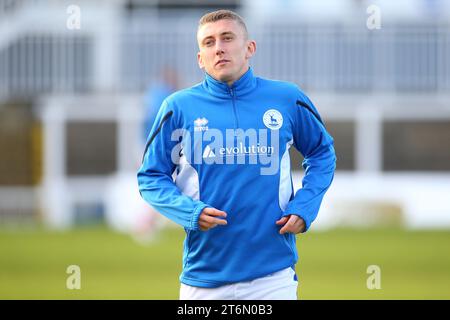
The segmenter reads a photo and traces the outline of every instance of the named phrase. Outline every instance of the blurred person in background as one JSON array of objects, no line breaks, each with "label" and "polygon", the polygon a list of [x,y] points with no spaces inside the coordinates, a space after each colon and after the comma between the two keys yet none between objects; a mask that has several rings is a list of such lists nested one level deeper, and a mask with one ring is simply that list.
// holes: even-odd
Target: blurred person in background
[{"label": "blurred person in background", "polygon": [[[205,72],[205,80],[196,86],[176,92],[164,100],[148,139],[141,167],[138,172],[138,182],[141,196],[159,212],[184,227],[186,232],[179,299],[297,299],[298,281],[294,268],[298,260],[295,235],[307,231],[317,216],[322,200],[333,179],[336,161],[332,138],[327,131],[315,107],[306,95],[293,83],[265,79],[255,76],[248,62],[256,50],[256,42],[248,38],[247,28],[241,17],[232,11],[220,10],[205,15],[200,19],[197,34],[199,49],[198,64]],[[303,154],[305,173],[303,187],[294,194],[290,169],[289,149],[291,144]],[[233,133],[231,144],[223,145],[223,138]],[[177,176],[174,182],[171,175],[176,171]],[[256,140],[251,138],[252,133],[259,136]],[[237,158],[246,160],[243,164]]]},{"label": "blurred person in background", "polygon": [[178,75],[176,70],[168,65],[165,65],[161,70],[158,78],[155,82],[151,84],[146,93],[144,99],[145,116],[143,126],[143,137],[144,143],[146,142],[160,107],[165,98],[166,98],[178,89]]},{"label": "blurred person in background", "polygon": [[[166,64],[162,67],[156,80],[149,87],[144,98],[144,117],[142,129],[143,135],[143,146],[146,143],[151,129],[154,123],[156,116],[163,101],[171,94],[177,90],[179,77],[176,69]],[[139,206],[133,209],[134,214],[130,214],[129,210],[124,210],[132,221],[131,234],[136,241],[142,244],[152,243],[158,231],[163,227],[164,223],[160,218],[159,214],[152,207],[142,206],[139,200]],[[134,188],[129,188],[126,190],[134,190]]]}]

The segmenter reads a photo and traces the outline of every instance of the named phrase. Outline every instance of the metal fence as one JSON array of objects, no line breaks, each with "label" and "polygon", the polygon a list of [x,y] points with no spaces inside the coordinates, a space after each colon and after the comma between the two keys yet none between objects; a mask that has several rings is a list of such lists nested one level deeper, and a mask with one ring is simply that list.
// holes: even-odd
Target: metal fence
[{"label": "metal fence", "polygon": [[80,36],[54,35],[35,35],[29,34],[8,45],[4,50],[0,51],[0,94],[10,99],[33,97],[42,93],[81,92],[89,90],[92,86],[92,75],[90,66],[94,63],[92,53],[92,40],[87,37]]},{"label": "metal fence", "polygon": [[[334,24],[298,24],[292,23],[281,24],[250,25],[251,36],[257,40],[257,52],[251,61],[258,74],[267,77],[292,81],[309,90],[350,93],[354,91],[361,92],[383,91],[400,92],[448,92],[450,88],[450,24],[399,24],[387,26],[379,30],[368,30],[366,26]],[[126,52],[127,63],[122,63],[122,87],[143,89],[154,74],[160,62],[171,64],[178,69],[188,85],[201,80],[201,73],[198,69],[196,59],[197,50],[195,36],[195,21],[190,26],[186,21],[160,25],[156,30],[151,26],[142,24],[140,28],[125,31],[122,52]]]},{"label": "metal fence", "polygon": [[[271,24],[250,24],[251,36],[257,40],[258,50],[251,62],[258,74],[266,77],[286,80],[295,82],[305,89],[337,93],[368,92],[417,92],[448,93],[450,89],[450,24],[443,23],[400,24],[384,26],[379,30],[368,30],[365,26],[334,24]],[[153,19],[149,22],[142,19],[127,18],[123,23],[119,33],[111,36],[115,38],[113,50],[120,54],[108,56],[96,54],[100,44],[96,41],[95,30],[78,35],[56,34],[26,34],[0,49],[0,97],[6,98],[34,96],[44,92],[73,93],[91,91],[103,86],[96,83],[97,65],[116,66],[112,90],[124,92],[143,92],[155,78],[162,65],[171,65],[179,72],[184,86],[193,84],[201,80],[203,74],[198,68],[196,59],[197,47],[195,36],[196,20],[177,21]],[[100,63],[99,59],[111,61]]]}]

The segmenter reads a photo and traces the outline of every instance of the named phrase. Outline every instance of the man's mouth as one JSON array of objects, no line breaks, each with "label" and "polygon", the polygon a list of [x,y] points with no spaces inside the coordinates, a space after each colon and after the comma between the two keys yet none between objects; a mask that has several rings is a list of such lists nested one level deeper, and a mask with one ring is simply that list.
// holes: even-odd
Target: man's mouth
[{"label": "man's mouth", "polygon": [[215,64],[218,65],[229,62],[229,60],[223,59],[220,60]]}]

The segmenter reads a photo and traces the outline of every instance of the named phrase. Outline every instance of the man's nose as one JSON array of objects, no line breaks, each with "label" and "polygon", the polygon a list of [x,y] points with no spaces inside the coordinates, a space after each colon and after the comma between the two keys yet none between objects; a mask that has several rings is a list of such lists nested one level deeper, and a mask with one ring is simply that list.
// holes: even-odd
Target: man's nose
[{"label": "man's nose", "polygon": [[217,41],[216,44],[216,55],[220,55],[224,53],[223,43],[221,41]]}]

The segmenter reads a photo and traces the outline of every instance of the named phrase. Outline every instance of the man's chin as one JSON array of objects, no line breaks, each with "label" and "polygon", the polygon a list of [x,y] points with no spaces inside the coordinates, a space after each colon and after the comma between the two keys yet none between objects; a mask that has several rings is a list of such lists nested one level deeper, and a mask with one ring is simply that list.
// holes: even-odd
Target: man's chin
[{"label": "man's chin", "polygon": [[227,73],[219,73],[214,76],[213,77],[219,81],[223,82],[227,82],[231,80],[232,79],[232,75]]}]

